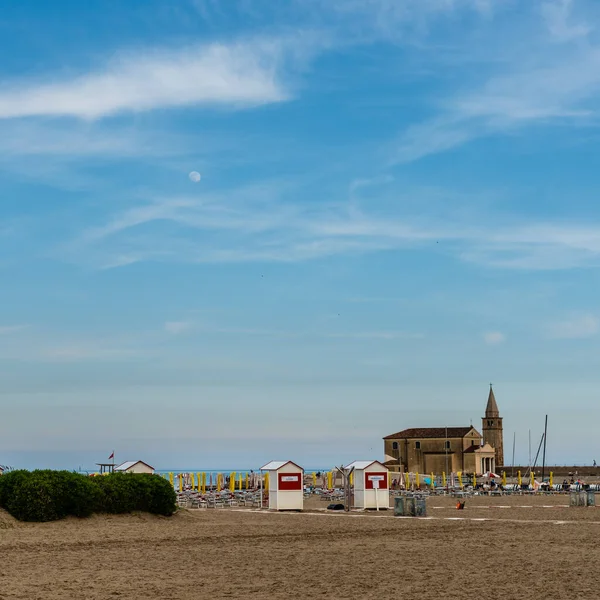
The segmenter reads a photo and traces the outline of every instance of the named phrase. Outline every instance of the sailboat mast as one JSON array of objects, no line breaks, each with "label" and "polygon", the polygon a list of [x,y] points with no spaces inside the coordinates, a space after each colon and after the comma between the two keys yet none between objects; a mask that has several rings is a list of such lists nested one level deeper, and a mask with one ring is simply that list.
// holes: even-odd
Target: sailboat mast
[{"label": "sailboat mast", "polygon": [[545,468],[546,455],[547,431],[548,415],[546,415],[545,420],[544,439],[543,454],[542,475],[542,484],[544,480]]},{"label": "sailboat mast", "polygon": [[512,470],[511,477],[514,477],[515,454],[516,432],[516,430],[513,434],[513,443],[512,462]]}]

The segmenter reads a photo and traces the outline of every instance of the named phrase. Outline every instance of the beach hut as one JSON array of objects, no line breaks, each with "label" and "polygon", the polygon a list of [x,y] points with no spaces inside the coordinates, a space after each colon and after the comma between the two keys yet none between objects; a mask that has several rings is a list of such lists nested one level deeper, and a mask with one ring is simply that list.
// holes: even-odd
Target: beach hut
[{"label": "beach hut", "polygon": [[119,465],[114,468],[114,472],[135,473],[139,473],[154,474],[154,468],[146,463],[140,460],[136,461],[127,461]]},{"label": "beach hut", "polygon": [[271,461],[259,469],[268,473],[269,475],[268,508],[272,510],[303,510],[303,468],[291,461]]},{"label": "beach hut", "polygon": [[349,469],[354,468],[353,476],[354,482],[354,507],[366,509],[385,509],[389,508],[389,483],[388,470],[381,462],[377,461],[361,460],[363,461],[356,461],[346,466],[345,469]]}]

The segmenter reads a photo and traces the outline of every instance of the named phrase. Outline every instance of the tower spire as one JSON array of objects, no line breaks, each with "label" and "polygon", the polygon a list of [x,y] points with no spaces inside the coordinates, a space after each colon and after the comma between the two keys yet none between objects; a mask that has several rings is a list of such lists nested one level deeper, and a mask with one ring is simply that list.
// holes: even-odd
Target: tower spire
[{"label": "tower spire", "polygon": [[495,418],[499,417],[499,411],[494,394],[492,385],[490,382],[490,389],[485,414],[486,418]]}]

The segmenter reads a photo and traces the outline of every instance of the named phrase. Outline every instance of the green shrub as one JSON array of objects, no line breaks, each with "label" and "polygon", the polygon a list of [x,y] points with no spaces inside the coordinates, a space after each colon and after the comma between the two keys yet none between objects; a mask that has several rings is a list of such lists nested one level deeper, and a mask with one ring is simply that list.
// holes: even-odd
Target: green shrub
[{"label": "green shrub", "polygon": [[63,518],[69,515],[85,518],[95,512],[122,513],[141,511],[168,516],[172,515],[176,509],[176,495],[171,485],[161,477],[147,474],[126,474],[118,473],[92,478],[88,476],[66,471],[37,470],[32,472],[20,470],[11,472],[0,477],[0,506],[16,518],[23,521],[50,521]]},{"label": "green shrub", "polygon": [[168,516],[172,515],[176,509],[176,495],[172,486],[165,480],[159,476],[147,474],[135,474],[114,473],[107,475],[93,478],[94,483],[102,490],[103,500],[102,511],[109,513],[123,513],[135,511],[139,511]]},{"label": "green shrub", "polygon": [[63,518],[69,515],[83,517],[91,515],[99,504],[100,494],[98,490],[86,476],[66,471],[37,470],[32,472],[24,471],[15,471],[2,476],[0,480],[0,506],[4,508],[17,519],[25,521],[49,521]]}]

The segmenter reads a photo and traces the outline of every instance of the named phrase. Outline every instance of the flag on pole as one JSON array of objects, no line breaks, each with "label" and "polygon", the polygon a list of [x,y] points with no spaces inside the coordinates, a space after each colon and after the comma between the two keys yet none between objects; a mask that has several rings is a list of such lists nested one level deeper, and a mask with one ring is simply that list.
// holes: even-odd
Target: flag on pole
[{"label": "flag on pole", "polygon": [[108,458],[109,460],[114,458],[114,450]]}]

